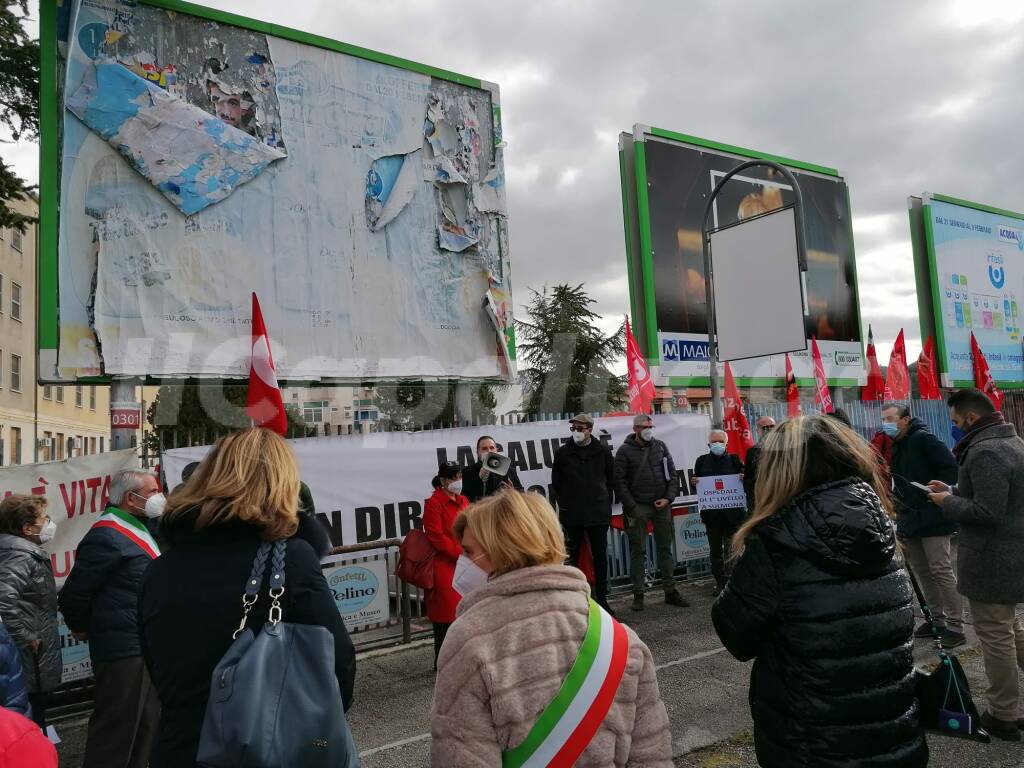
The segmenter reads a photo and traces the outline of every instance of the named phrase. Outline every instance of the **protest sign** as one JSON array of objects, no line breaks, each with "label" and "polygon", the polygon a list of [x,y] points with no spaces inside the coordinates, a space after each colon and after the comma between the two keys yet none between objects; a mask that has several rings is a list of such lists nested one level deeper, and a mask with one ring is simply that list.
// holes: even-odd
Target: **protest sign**
[{"label": "protest sign", "polygon": [[732,475],[708,476],[698,478],[697,499],[699,512],[721,509],[746,508],[746,497],[740,475],[734,474]]}]

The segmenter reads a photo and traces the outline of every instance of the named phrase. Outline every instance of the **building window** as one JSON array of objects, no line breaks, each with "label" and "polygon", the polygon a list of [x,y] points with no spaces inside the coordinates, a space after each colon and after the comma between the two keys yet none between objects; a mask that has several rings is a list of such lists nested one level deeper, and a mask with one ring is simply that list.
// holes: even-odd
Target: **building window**
[{"label": "building window", "polygon": [[[96,410],[96,388],[94,385],[89,387],[89,408],[92,412]],[[94,447],[92,453],[96,453]],[[95,439],[93,437],[93,443],[95,443]]]},{"label": "building window", "polygon": [[14,392],[21,392],[21,356],[13,354],[11,354],[10,389]]},{"label": "building window", "polygon": [[59,385],[54,389],[56,390],[55,394],[57,394],[55,398],[57,403],[64,403],[64,387]]},{"label": "building window", "polygon": [[11,243],[13,248],[20,253],[23,249],[23,234],[17,229],[13,229]]},{"label": "building window", "polygon": [[319,423],[323,423],[324,419],[324,412],[328,405],[328,401],[308,401],[303,403],[303,419],[308,424]]},{"label": "building window", "polygon": [[97,446],[96,437],[89,437],[89,452],[91,456],[96,453]]},{"label": "building window", "polygon": [[65,439],[63,433],[57,433],[56,437],[57,457],[55,457],[59,460],[63,460],[65,457]]},{"label": "building window", "polygon": [[49,431],[45,431],[43,438],[44,445],[42,449],[42,461],[52,461],[52,433]]},{"label": "building window", "polygon": [[42,396],[44,400],[52,400],[53,393],[52,390],[52,385],[44,385],[43,388]]},{"label": "building window", "polygon": [[75,406],[79,408],[83,407],[83,385],[75,385]]},{"label": "building window", "polygon": [[22,460],[21,430],[20,428],[12,427],[10,431],[11,447],[11,454],[12,464],[16,465],[21,464]]},{"label": "building window", "polygon": [[99,441],[99,452],[101,453],[105,452],[105,436],[100,436]]},{"label": "building window", "polygon": [[22,311],[22,290],[20,284],[12,282],[11,285],[11,318],[20,322],[22,317],[21,309]]},{"label": "building window", "polygon": [[2,314],[3,298],[3,277],[4,276],[0,275],[0,314]]}]

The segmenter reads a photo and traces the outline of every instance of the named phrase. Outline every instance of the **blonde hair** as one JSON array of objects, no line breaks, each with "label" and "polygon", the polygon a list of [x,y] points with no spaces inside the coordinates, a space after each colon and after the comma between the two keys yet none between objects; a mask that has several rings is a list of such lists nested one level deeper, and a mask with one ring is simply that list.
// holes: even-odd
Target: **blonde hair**
[{"label": "blonde hair", "polygon": [[210,452],[184,485],[174,491],[169,498],[163,522],[168,525],[192,521],[191,529],[195,531],[237,520],[258,526],[265,541],[290,537],[297,529],[300,482],[298,467],[292,451],[283,438],[267,429],[253,427],[219,438]]},{"label": "blonde hair", "polygon": [[452,527],[456,536],[460,541],[466,530],[470,530],[494,566],[493,576],[532,566],[563,564],[567,557],[562,529],[551,505],[539,493],[505,490],[468,506],[458,517]]},{"label": "blonde hair", "polygon": [[789,419],[770,432],[764,443],[758,462],[754,512],[735,534],[732,543],[732,558],[742,554],[745,540],[760,523],[777,513],[803,492],[823,484],[850,478],[858,478],[870,484],[887,512],[891,515],[889,494],[879,472],[877,454],[862,437],[837,419],[824,416],[809,416]]}]

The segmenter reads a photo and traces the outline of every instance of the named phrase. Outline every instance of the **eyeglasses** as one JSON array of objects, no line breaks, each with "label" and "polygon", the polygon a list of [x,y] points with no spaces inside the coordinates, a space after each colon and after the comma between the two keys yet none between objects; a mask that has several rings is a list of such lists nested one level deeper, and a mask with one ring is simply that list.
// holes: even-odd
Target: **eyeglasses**
[{"label": "eyeglasses", "polygon": [[764,425],[760,427],[760,431],[763,432],[768,432],[772,431],[775,427],[775,425]]},{"label": "eyeglasses", "polygon": [[574,424],[570,424],[570,432],[583,432],[587,431],[588,427],[584,425]]}]

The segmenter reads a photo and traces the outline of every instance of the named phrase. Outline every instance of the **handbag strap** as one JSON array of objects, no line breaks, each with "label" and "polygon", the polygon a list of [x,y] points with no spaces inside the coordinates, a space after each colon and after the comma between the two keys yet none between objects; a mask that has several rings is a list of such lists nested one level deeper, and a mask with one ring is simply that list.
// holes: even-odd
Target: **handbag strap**
[{"label": "handbag strap", "polygon": [[247,619],[258,598],[268,560],[270,561],[270,574],[268,594],[272,601],[268,621],[275,626],[281,621],[282,615],[280,599],[285,589],[285,559],[286,547],[284,539],[273,542],[261,542],[254,559],[252,569],[245,587],[245,592],[242,597],[243,614],[239,626],[233,635],[234,640],[245,630]]}]

